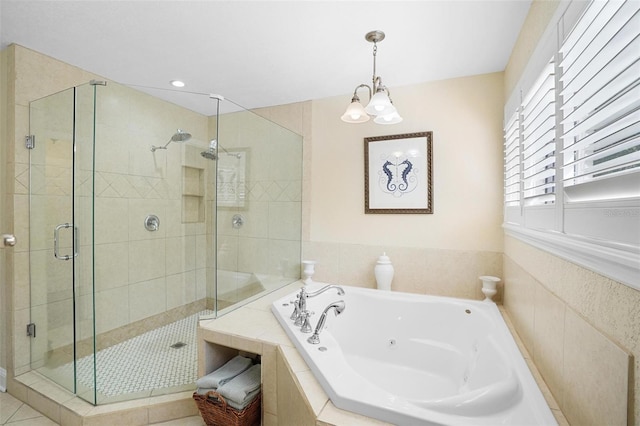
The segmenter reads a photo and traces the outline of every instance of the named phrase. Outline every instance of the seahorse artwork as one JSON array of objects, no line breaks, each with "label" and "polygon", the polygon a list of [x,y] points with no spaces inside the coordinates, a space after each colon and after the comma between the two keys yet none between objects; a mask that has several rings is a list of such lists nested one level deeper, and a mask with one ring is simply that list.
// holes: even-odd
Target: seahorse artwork
[{"label": "seahorse artwork", "polygon": [[417,169],[415,170],[412,162],[407,158],[394,156],[384,160],[379,173],[379,181],[382,191],[398,198],[405,194],[413,191],[417,186],[418,180],[416,176]]}]

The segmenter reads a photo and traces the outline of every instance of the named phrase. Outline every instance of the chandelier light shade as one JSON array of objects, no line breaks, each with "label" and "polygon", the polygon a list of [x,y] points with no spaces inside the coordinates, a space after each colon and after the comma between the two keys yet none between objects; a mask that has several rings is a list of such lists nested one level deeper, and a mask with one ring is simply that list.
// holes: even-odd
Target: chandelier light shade
[{"label": "chandelier light shade", "polygon": [[354,95],[351,103],[341,118],[343,121],[351,123],[360,123],[368,121],[370,118],[365,109],[360,102],[360,100],[357,95]]},{"label": "chandelier light shade", "polygon": [[[372,86],[365,84],[361,84],[356,87],[350,104],[340,119],[348,123],[362,123],[368,121],[372,116],[375,124],[395,124],[402,121],[402,117],[400,116],[391,99],[389,90],[383,85],[381,77],[376,76],[376,66],[377,44],[385,38],[384,32],[376,30],[369,32],[365,35],[365,39],[374,44],[373,51],[373,69]],[[363,107],[357,94],[358,90],[365,87],[368,89],[369,101],[365,108]]]}]

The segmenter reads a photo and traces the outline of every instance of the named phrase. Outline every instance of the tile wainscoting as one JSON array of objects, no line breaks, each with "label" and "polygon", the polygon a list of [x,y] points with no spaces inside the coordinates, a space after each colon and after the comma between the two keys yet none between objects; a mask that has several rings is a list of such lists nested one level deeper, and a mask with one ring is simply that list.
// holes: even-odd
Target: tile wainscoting
[{"label": "tile wainscoting", "polygon": [[639,363],[640,343],[637,331],[640,327],[640,292],[537,249],[510,237],[506,237],[504,263],[504,305],[533,360],[570,423],[584,425],[635,425],[640,418],[639,395],[634,390],[640,387]]}]

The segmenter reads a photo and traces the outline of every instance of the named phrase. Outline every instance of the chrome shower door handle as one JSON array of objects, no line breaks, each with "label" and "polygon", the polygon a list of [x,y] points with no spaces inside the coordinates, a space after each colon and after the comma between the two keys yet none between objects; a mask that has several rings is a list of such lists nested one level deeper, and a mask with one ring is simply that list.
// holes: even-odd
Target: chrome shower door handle
[{"label": "chrome shower door handle", "polygon": [[[54,257],[57,259],[66,261],[78,256],[78,228],[69,223],[64,223],[56,226],[54,230]],[[59,230],[67,228],[73,228],[74,236],[74,251],[73,256],[69,255],[61,255],[58,253],[59,249]]]}]

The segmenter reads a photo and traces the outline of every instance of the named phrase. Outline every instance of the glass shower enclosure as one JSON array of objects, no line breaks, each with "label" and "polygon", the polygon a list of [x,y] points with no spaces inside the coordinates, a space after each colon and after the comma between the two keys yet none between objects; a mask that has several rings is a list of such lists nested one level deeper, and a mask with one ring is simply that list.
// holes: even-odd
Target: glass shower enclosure
[{"label": "glass shower enclosure", "polygon": [[192,389],[197,369],[195,331],[199,316],[215,317],[300,278],[301,237],[302,137],[230,102],[203,95],[211,104],[211,114],[201,114],[123,85],[93,81],[30,103],[29,172],[30,216],[31,368],[95,405]]}]

